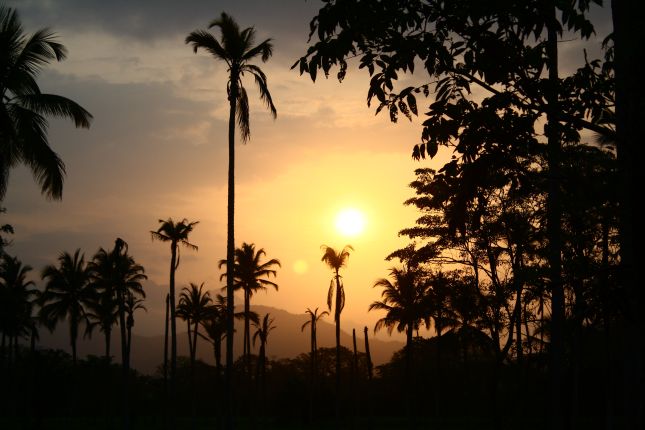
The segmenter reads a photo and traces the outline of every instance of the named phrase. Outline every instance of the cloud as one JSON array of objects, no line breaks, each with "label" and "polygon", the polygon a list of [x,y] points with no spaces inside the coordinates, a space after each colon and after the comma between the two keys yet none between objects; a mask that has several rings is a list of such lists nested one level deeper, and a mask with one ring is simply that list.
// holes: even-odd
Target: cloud
[{"label": "cloud", "polygon": [[[275,1],[223,0],[216,2],[209,0],[194,0],[185,3],[174,0],[58,0],[54,1],[38,0],[13,0],[8,2],[8,6],[17,8],[23,19],[30,26],[42,27],[47,26],[59,31],[90,32],[105,32],[116,36],[151,42],[155,40],[184,35],[197,28],[204,28],[223,11],[233,15],[242,27],[256,25],[260,36],[267,34],[286,43],[294,37],[306,41],[309,20],[314,16],[318,6],[303,0],[281,0],[278,6]],[[284,22],[295,23],[285,27]]]}]

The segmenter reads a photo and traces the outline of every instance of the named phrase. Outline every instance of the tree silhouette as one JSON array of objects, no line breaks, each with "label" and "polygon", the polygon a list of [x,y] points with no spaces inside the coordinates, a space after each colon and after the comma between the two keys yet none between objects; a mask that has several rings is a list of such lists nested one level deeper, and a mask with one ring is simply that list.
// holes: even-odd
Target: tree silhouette
[{"label": "tree silhouette", "polygon": [[374,283],[373,288],[383,288],[381,301],[376,301],[369,305],[369,311],[376,310],[386,311],[386,315],[377,321],[374,328],[376,332],[385,326],[390,334],[395,327],[399,332],[406,332],[406,367],[405,371],[406,385],[410,388],[412,343],[414,331],[418,331],[421,323],[425,322],[426,327],[430,327],[430,316],[424,303],[427,290],[427,285],[422,278],[422,271],[403,267],[390,269],[390,275],[393,281],[382,277]]},{"label": "tree silhouette", "polygon": [[3,254],[0,263],[0,332],[2,332],[2,340],[0,352],[0,364],[5,359],[5,343],[8,337],[9,349],[8,353],[9,361],[17,355],[17,341],[20,337],[33,336],[37,332],[36,321],[32,314],[36,304],[40,297],[40,291],[36,289],[33,281],[28,281],[27,277],[32,268],[22,263],[18,258]]},{"label": "tree silhouette", "polygon": [[74,121],[76,127],[89,128],[92,115],[72,100],[53,94],[42,93],[36,81],[38,75],[49,62],[65,60],[67,53],[66,48],[57,41],[56,34],[46,28],[40,30],[31,35],[25,34],[18,15],[15,9],[0,6],[0,99],[0,200],[4,199],[7,189],[9,170],[18,164],[25,164],[30,168],[43,193],[54,199],[62,198],[63,184],[65,172],[64,163],[54,151],[50,148],[47,133],[48,124],[47,117],[57,117],[68,118]]},{"label": "tree silhouette", "polygon": [[137,305],[138,298],[145,298],[142,282],[147,279],[143,266],[137,264],[132,256],[128,254],[128,246],[126,242],[117,237],[114,247],[110,252],[101,247],[94,256],[90,266],[92,285],[101,290],[112,290],[116,300],[119,320],[121,349],[123,427],[128,429],[130,425],[129,398],[130,349],[131,327],[128,320],[133,324],[133,313]]},{"label": "tree silhouette", "polygon": [[166,220],[159,220],[160,225],[158,229],[150,232],[153,241],[158,240],[162,242],[170,242],[171,256],[170,265],[169,296],[171,343],[170,387],[171,404],[174,400],[176,395],[176,385],[177,353],[176,314],[175,274],[180,262],[180,245],[196,251],[198,247],[187,240],[197,222],[199,221],[191,222],[184,218],[181,222],[174,222],[171,217]]},{"label": "tree silhouette", "polygon": [[266,346],[268,342],[268,337],[271,331],[276,328],[273,324],[274,319],[270,318],[270,314],[266,313],[261,323],[252,322],[256,330],[253,336],[253,343],[255,344],[256,340],[260,340],[260,346],[258,358],[257,379],[260,383],[260,390],[262,394],[262,404],[264,404],[266,399]]},{"label": "tree silhouette", "polygon": [[99,286],[93,285],[96,291],[96,293],[88,304],[87,315],[89,320],[88,329],[88,334],[91,335],[95,327],[98,327],[100,331],[104,334],[105,340],[105,358],[110,359],[112,327],[117,324],[119,315],[118,306],[113,286],[109,284],[104,284]]},{"label": "tree silhouette", "polygon": [[[348,67],[347,59],[358,57],[359,67],[367,69],[371,77],[367,103],[378,100],[377,112],[386,109],[395,123],[400,113],[408,118],[418,114],[415,94],[429,95],[433,88],[436,97],[425,117],[420,143],[414,146],[413,155],[416,159],[435,156],[440,146],[454,147],[454,157],[441,171],[453,175],[458,165],[489,157],[491,150],[499,146],[521,151],[528,147],[544,152],[547,160],[547,224],[549,275],[552,315],[552,412],[555,429],[563,426],[562,400],[564,338],[563,334],[565,299],[561,276],[561,199],[559,188],[561,148],[563,144],[577,144],[580,140],[580,130],[584,129],[607,135],[615,134],[607,117],[612,117],[611,84],[599,70],[599,61],[588,61],[568,78],[561,78],[558,73],[558,41],[565,29],[587,40],[595,30],[586,16],[591,2],[545,2],[495,3],[415,2],[403,7],[395,3],[381,2],[366,9],[361,1],[331,1],[325,4],[311,23],[310,38],[315,35],[318,39],[294,66],[315,80],[318,68],[327,75],[337,65],[339,81],[345,77]],[[420,64],[431,82],[402,88],[395,86],[399,73],[415,72],[415,64]],[[462,175],[465,194],[458,202],[462,206],[479,198],[470,183],[477,182],[478,176]],[[456,228],[460,227],[463,210],[455,210],[449,221]],[[498,132],[487,136],[479,129],[495,122],[499,123]],[[476,86],[487,95],[474,97],[471,88]],[[541,132],[544,119],[547,124],[545,134]],[[487,170],[495,171],[488,162]]]},{"label": "tree silhouette", "polygon": [[216,294],[213,306],[211,306],[207,318],[203,323],[204,330],[206,334],[206,339],[213,344],[214,359],[215,361],[218,377],[221,376],[221,372],[222,368],[221,363],[221,344],[222,340],[226,335],[226,313],[227,311],[226,298],[220,294]]},{"label": "tree silhouette", "polygon": [[[209,28],[218,27],[221,33],[221,43],[209,32],[202,30],[192,31],[184,42],[191,44],[195,53],[202,48],[211,54],[218,60],[224,61],[228,67],[229,77],[227,84],[227,92],[229,104],[229,117],[228,140],[229,151],[228,178],[227,244],[227,271],[231,271],[235,261],[234,218],[234,207],[235,125],[236,117],[244,143],[250,138],[248,96],[241,79],[245,73],[252,74],[260,92],[260,96],[275,119],[277,112],[268,89],[266,75],[259,67],[250,63],[255,58],[259,56],[264,63],[272,56],[273,48],[270,38],[254,46],[255,30],[252,26],[241,31],[238,25],[232,17],[223,12],[220,17],[210,23]],[[226,391],[226,398],[229,403],[227,416],[231,418],[232,404],[232,385],[234,310],[234,279],[228,276],[226,294],[228,299],[227,322]]]},{"label": "tree silhouette", "polygon": [[183,288],[179,298],[179,304],[177,310],[177,316],[186,321],[188,328],[189,349],[191,362],[191,367],[194,367],[196,358],[197,342],[200,323],[202,326],[212,313],[212,299],[208,291],[203,291],[204,282],[199,286],[190,282],[190,286]]},{"label": "tree silhouette", "polygon": [[303,332],[308,325],[310,328],[310,342],[311,346],[310,355],[310,401],[309,408],[310,420],[313,420],[313,406],[315,401],[314,397],[316,392],[316,382],[317,368],[316,364],[317,348],[317,323],[320,319],[329,314],[329,312],[324,311],[319,314],[317,308],[313,311],[309,308],[307,308],[306,312],[311,318],[300,327]]},{"label": "tree silhouette", "polygon": [[[234,277],[234,290],[243,290],[244,298],[244,330],[243,353],[245,361],[248,367],[248,360],[251,353],[250,322],[253,318],[254,314],[250,311],[250,300],[253,295],[260,290],[266,290],[271,286],[277,291],[279,286],[274,282],[268,280],[271,276],[276,277],[277,273],[274,266],[282,267],[278,259],[272,259],[265,262],[261,262],[262,257],[266,255],[265,249],[261,248],[256,251],[254,244],[243,243],[242,246],[235,250]],[[226,260],[220,260],[219,267],[226,266]],[[228,271],[221,275],[220,279],[227,278]]]},{"label": "tree silhouette", "polygon": [[88,323],[86,310],[95,293],[89,282],[90,274],[83,256],[78,248],[72,256],[66,252],[61,253],[58,258],[58,266],[48,265],[42,270],[41,277],[47,283],[41,299],[43,303],[40,310],[40,316],[47,328],[53,331],[59,321],[67,319],[69,324],[70,336],[70,343],[72,351],[72,359],[75,366],[77,361],[77,344],[79,325]]},{"label": "tree silhouette", "polygon": [[332,303],[335,294],[334,317],[336,325],[335,335],[336,337],[336,409],[335,411],[337,422],[340,418],[340,371],[341,367],[340,346],[340,317],[345,304],[345,297],[344,286],[339,273],[340,269],[345,266],[349,257],[349,252],[354,250],[350,245],[346,245],[339,253],[332,248],[322,244],[323,256],[322,261],[333,270],[334,274],[330,282],[327,299],[328,308],[331,312],[332,307]]}]

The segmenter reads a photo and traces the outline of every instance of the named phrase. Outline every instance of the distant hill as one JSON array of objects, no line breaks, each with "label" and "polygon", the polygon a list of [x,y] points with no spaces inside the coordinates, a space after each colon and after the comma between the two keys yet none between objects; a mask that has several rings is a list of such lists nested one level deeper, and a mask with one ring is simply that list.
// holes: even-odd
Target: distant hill
[{"label": "distant hill", "polygon": [[[258,305],[251,308],[262,316],[268,312],[275,321],[276,329],[271,332],[267,347],[267,353],[270,358],[293,358],[302,353],[308,352],[310,348],[309,330],[301,331],[301,326],[309,317],[305,314],[293,314],[281,309]],[[151,336],[143,336],[133,335],[131,366],[144,374],[152,374],[163,361],[163,335]],[[393,353],[403,347],[403,343],[398,341],[384,341],[375,339],[370,330],[370,351],[375,365],[386,363],[391,359]],[[104,354],[104,339],[101,333],[95,332],[91,339],[79,339],[78,348],[79,358],[89,354],[100,355]],[[318,347],[335,347],[335,327],[332,316],[318,322]],[[56,348],[69,351],[68,338],[58,334],[54,337],[43,334],[41,346],[47,348]],[[209,364],[214,364],[213,346],[204,340],[198,339],[197,357]],[[178,320],[178,355],[189,355],[186,327],[182,320]],[[236,330],[234,350],[236,357],[242,353],[243,326],[242,321],[236,321]],[[352,345],[351,327],[343,327],[341,318],[341,345],[351,349]],[[117,327],[112,335],[112,355],[118,362],[120,357],[120,342]],[[364,351],[363,327],[357,327],[357,350]],[[57,331],[65,330],[62,325]]]}]

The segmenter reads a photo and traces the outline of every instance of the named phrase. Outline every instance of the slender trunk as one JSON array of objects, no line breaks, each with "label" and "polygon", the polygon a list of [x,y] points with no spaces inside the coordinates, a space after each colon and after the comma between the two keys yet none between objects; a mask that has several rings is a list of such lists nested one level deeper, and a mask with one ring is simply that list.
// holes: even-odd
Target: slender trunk
[{"label": "slender trunk", "polygon": [[639,2],[612,0],[611,4],[614,35],[614,54],[616,97],[616,134],[619,175],[619,184],[617,188],[619,197],[620,282],[624,288],[626,305],[625,314],[619,321],[621,325],[617,328],[622,332],[625,340],[624,348],[622,388],[625,414],[624,428],[644,428],[644,364],[645,355],[643,338],[645,333],[644,321],[642,317],[643,292],[642,281],[638,279],[635,264],[643,261],[642,246],[635,246],[635,243],[642,243],[642,228],[634,228],[634,221],[641,215],[635,213],[639,205],[635,203],[635,199],[640,199],[641,192],[637,187],[636,173],[641,167],[643,158],[641,138],[645,134],[644,125],[645,109],[643,105],[642,70],[640,66],[645,60],[645,55],[641,45],[642,26]]},{"label": "slender trunk", "polygon": [[105,339],[105,356],[106,360],[109,360],[110,358],[111,337],[111,328],[106,327],[104,331]]},{"label": "slender trunk", "polygon": [[193,358],[193,348],[192,337],[191,322],[189,318],[186,318],[187,328],[187,335],[189,347],[189,355],[191,364],[192,366]]},{"label": "slender trunk", "polygon": [[368,329],[366,325],[364,328],[365,348],[367,365],[368,379],[370,381],[372,380],[373,372],[373,365],[371,360],[371,356],[369,346],[368,333]]},{"label": "slender trunk", "polygon": [[227,334],[226,343],[227,347],[226,358],[225,392],[226,410],[226,428],[231,429],[234,427],[232,414],[234,406],[232,376],[234,360],[233,361],[234,331],[234,287],[233,283],[235,242],[234,239],[234,215],[235,189],[234,185],[235,157],[235,127],[236,105],[238,94],[239,67],[236,63],[231,66],[230,79],[229,106],[230,105],[228,139],[229,148],[228,173],[227,231],[227,275],[227,283],[226,287],[227,295]]},{"label": "slender trunk", "polygon": [[309,412],[309,419],[310,423],[313,422],[313,411],[315,391],[316,354],[316,333],[315,329],[316,321],[314,314],[311,317],[311,325],[310,330],[311,340],[310,345],[311,349],[310,366],[310,381]]},{"label": "slender trunk", "polygon": [[72,359],[74,367],[76,367],[77,361],[77,346],[78,326],[78,322],[74,319],[70,319],[70,340],[72,352]]},{"label": "slender trunk", "polygon": [[221,354],[221,338],[215,342],[214,347],[215,360],[218,378],[220,377],[222,373]]},{"label": "slender trunk", "polygon": [[170,346],[170,395],[169,410],[172,422],[171,425],[174,425],[175,408],[176,398],[176,382],[177,360],[177,342],[176,319],[175,283],[175,274],[177,267],[177,243],[173,241],[171,244],[171,264],[170,269],[169,292],[170,330],[171,339]]},{"label": "slender trunk", "polygon": [[244,342],[244,352],[246,372],[250,374],[251,371],[250,366],[250,356],[251,352],[250,339],[250,295],[249,291],[244,291],[244,309],[245,313]]},{"label": "slender trunk", "polygon": [[561,277],[561,226],[560,165],[561,147],[558,117],[559,110],[558,103],[558,43],[556,8],[553,3],[548,3],[549,21],[547,27],[548,86],[546,94],[547,104],[547,124],[546,128],[547,140],[548,175],[547,218],[548,258],[550,273],[550,286],[552,297],[551,339],[551,408],[552,430],[560,430],[564,427],[562,406],[563,396],[563,384],[564,340],[563,336],[564,316],[564,292]]},{"label": "slender trunk", "polygon": [[336,325],[335,329],[336,345],[336,370],[335,381],[336,379],[335,388],[335,414],[337,427],[340,427],[340,382],[341,378],[340,373],[341,369],[340,350],[340,319],[341,313],[340,309],[341,301],[341,289],[338,270],[336,270],[336,291],[335,314],[335,319]]},{"label": "slender trunk", "polygon": [[163,367],[164,404],[163,414],[164,418],[164,424],[166,429],[170,429],[169,416],[169,407],[170,403],[168,377],[168,357],[169,353],[168,349],[169,332],[169,328],[170,294],[167,294],[165,300],[165,311],[164,334]]},{"label": "slender trunk", "polygon": [[358,361],[356,341],[356,333],[355,329],[352,329],[353,347],[352,375],[351,377],[352,383],[352,402],[353,406],[354,418],[355,420],[357,409],[357,386],[358,380],[357,376],[358,372]]},{"label": "slender trunk", "polygon": [[413,328],[412,324],[408,324],[406,331],[405,361],[404,389],[405,393],[406,413],[408,420],[411,418],[412,410],[412,400],[414,397],[412,390],[411,372],[412,368],[412,360],[411,362],[412,355],[413,333]]},{"label": "slender trunk", "polygon": [[127,341],[126,322],[123,292],[117,293],[119,305],[119,320],[121,339],[122,379],[122,407],[123,429],[128,430],[130,426],[129,419],[129,391],[128,387],[129,367],[129,363],[127,351]]},{"label": "slender trunk", "polygon": [[193,347],[193,361],[196,361],[197,342],[198,334],[198,322],[195,322],[194,324],[193,335],[193,343],[192,341]]},{"label": "slender trunk", "polygon": [[164,340],[163,363],[164,391],[165,397],[165,404],[164,413],[167,414],[167,410],[169,401],[168,396],[168,348],[169,326],[169,294],[167,294],[166,297],[164,333]]}]

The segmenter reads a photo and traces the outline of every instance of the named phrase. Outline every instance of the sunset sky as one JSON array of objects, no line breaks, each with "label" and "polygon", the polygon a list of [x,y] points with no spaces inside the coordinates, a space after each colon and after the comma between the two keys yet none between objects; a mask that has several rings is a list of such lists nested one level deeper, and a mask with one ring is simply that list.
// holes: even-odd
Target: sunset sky
[{"label": "sunset sky", "polygon": [[[224,10],[233,16],[242,27],[256,26],[259,40],[274,38],[274,57],[262,65],[279,115],[275,122],[261,104],[252,79],[245,82],[251,101],[251,141],[237,146],[236,243],[252,242],[283,263],[276,280],[281,290],[257,294],[254,303],[282,308],[293,313],[303,313],[306,308],[324,307],[331,272],[320,260],[322,243],[337,248],[350,243],[355,249],[344,272],[347,298],[343,328],[370,326],[382,315],[366,309],[381,293],[371,287],[395,263],[384,261],[385,256],[408,242],[396,236],[399,230],[412,225],[418,213],[401,204],[412,195],[408,185],[414,178],[415,167],[440,167],[442,159],[418,163],[411,159],[411,149],[419,138],[419,121],[391,123],[387,115],[377,115],[366,104],[368,73],[352,68],[345,81],[319,79],[315,84],[289,67],[306,51],[309,22],[322,3],[302,0],[261,1],[89,0],[25,0],[4,2],[18,9],[27,33],[51,26],[69,51],[68,60],[48,67],[39,80],[41,90],[70,97],[95,115],[91,130],[76,130],[70,122],[51,121],[50,143],[66,163],[67,173],[63,201],[49,201],[42,196],[27,169],[12,170],[2,222],[14,225],[13,245],[6,250],[35,268],[36,276],[44,265],[53,263],[60,252],[81,248],[89,259],[99,247],[111,247],[116,236],[128,241],[132,255],[145,267],[150,280],[146,283],[148,313],[140,315],[135,329],[141,334],[160,334],[163,329],[162,299],[167,289],[169,246],[149,238],[161,218],[200,220],[191,238],[200,251],[182,250],[182,262],[177,275],[178,286],[204,282],[208,289],[217,290],[223,285],[216,262],[225,256],[226,216],[227,136],[226,67],[201,50],[196,56],[183,40],[190,31],[204,28]],[[365,214],[364,232],[354,237],[343,236],[336,226],[336,214],[350,207]],[[582,62],[582,53],[575,41],[563,47],[564,67]],[[606,24],[596,27],[601,40],[606,34]]]}]

